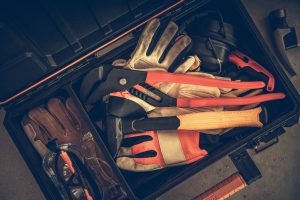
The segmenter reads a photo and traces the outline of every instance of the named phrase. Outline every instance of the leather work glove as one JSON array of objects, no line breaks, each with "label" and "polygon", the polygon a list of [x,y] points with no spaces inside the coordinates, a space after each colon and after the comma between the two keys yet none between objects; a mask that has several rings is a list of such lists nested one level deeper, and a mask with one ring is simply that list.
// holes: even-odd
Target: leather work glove
[{"label": "leather work glove", "polygon": [[148,132],[133,134],[126,135],[122,143],[118,156],[116,160],[117,165],[122,169],[132,171],[151,171],[156,170],[167,167],[176,166],[187,164],[194,162],[201,159],[207,155],[206,151],[199,148],[199,144],[200,134],[196,131],[148,131]]},{"label": "leather work glove", "polygon": [[46,146],[49,142],[54,141],[59,145],[68,144],[77,146],[83,156],[88,169],[91,170],[91,174],[95,177],[97,183],[108,199],[125,199],[127,195],[123,189],[117,184],[117,179],[112,171],[103,154],[94,139],[93,136],[84,120],[81,117],[74,103],[70,97],[64,102],[59,98],[53,98],[48,101],[47,107],[36,107],[29,111],[28,115],[23,118],[22,123],[23,128],[30,141],[41,156],[44,158],[46,154],[51,151]]},{"label": "leather work glove", "polygon": [[179,29],[177,25],[173,22],[170,22],[164,30],[160,37],[158,33],[160,28],[161,24],[159,19],[153,19],[147,24],[142,33],[140,37],[136,47],[128,61],[122,60],[118,60],[114,62],[114,66],[126,66],[126,68],[134,70],[144,70],[148,71],[151,70],[156,71],[158,70],[165,71],[171,68],[177,62],[179,58],[182,58],[184,53],[185,53],[190,49],[192,40],[189,36],[185,35],[179,35],[178,31]]}]

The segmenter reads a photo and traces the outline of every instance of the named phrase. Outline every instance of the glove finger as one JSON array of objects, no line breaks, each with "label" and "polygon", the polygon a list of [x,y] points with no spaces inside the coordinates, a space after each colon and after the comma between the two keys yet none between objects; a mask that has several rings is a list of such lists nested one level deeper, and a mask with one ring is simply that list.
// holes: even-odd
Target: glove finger
[{"label": "glove finger", "polygon": [[[151,162],[154,159],[152,158],[142,158],[144,159],[138,158],[123,157],[119,157],[116,159],[116,163],[118,167],[124,170],[133,171],[141,171],[139,172],[146,171],[151,171],[156,170],[161,168],[162,167],[158,164],[151,164]],[[150,164],[142,164],[144,163],[150,163]],[[141,164],[139,162],[140,160]]]},{"label": "glove finger", "polygon": [[200,60],[196,55],[194,56],[189,56],[180,66],[179,65],[175,71],[175,73],[185,73],[192,67],[199,65],[200,61]]},{"label": "glove finger", "polygon": [[[147,24],[142,33],[137,44],[136,48],[132,54],[133,56],[142,57],[140,56],[145,56],[153,39],[154,36],[160,25],[160,21],[157,19],[153,19]],[[135,58],[133,57],[132,59],[134,60]]]},{"label": "glove finger", "polygon": [[263,91],[263,89],[258,89],[254,90],[249,93],[243,96],[248,97],[255,96],[262,93]]},{"label": "glove finger", "polygon": [[[233,90],[231,89],[233,88],[225,88],[219,87],[219,88],[222,94],[223,93],[227,93]],[[231,81],[231,79],[227,77],[225,77],[215,76],[216,79],[225,80]]]},{"label": "glove finger", "polygon": [[62,101],[58,98],[53,98],[48,101],[48,109],[51,114],[58,120],[66,131],[67,132],[73,132],[74,134],[76,127],[75,129],[76,124],[73,120],[66,108],[66,107]]},{"label": "glove finger", "polygon": [[133,134],[129,134],[124,137],[122,143],[121,147],[131,147],[131,154],[134,156],[150,151],[159,151],[159,145],[157,139],[157,135],[156,131],[145,131],[147,132]]},{"label": "glove finger", "polygon": [[[252,104],[243,106],[225,106],[225,110],[244,110],[253,108],[257,107],[260,103],[254,103],[256,104]],[[244,97],[248,97],[255,96],[263,92],[263,90],[261,89],[258,89],[254,90],[245,95],[242,96]],[[249,91],[249,90],[246,91],[245,89],[245,92],[241,93],[241,95]]]},{"label": "glove finger", "polygon": [[123,138],[121,146],[124,147],[131,147],[138,144],[148,141],[152,141],[154,139],[151,136],[146,134],[142,135],[138,135],[132,134],[133,135],[129,137],[125,137]]},{"label": "glove finger", "polygon": [[170,91],[169,94],[170,96],[180,98],[178,97],[185,98],[183,97],[190,98],[203,98],[207,97],[213,98],[213,97],[217,98],[220,97],[221,94],[219,89],[215,87],[210,87],[194,85],[181,84],[178,90],[177,89],[178,94],[172,94]]},{"label": "glove finger", "polygon": [[241,107],[240,110],[246,110],[255,108],[259,106],[261,104],[257,103],[256,104],[246,105]]},{"label": "glove finger", "polygon": [[159,59],[163,54],[167,47],[171,42],[176,34],[178,30],[178,26],[173,22],[169,22],[169,23],[165,29],[159,40],[156,45],[152,53],[152,55]]},{"label": "glove finger", "polygon": [[230,97],[245,96],[254,96],[259,94],[263,92],[263,89],[258,89],[250,91],[252,90],[250,89],[236,89],[238,90],[233,90],[227,93],[222,94],[222,96],[226,97]]},{"label": "glove finger", "polygon": [[152,139],[152,137],[145,132],[143,133],[138,133],[125,135],[123,138],[121,146],[117,157],[126,156],[133,156],[133,154],[131,148],[133,146],[146,141],[151,141]]},{"label": "glove finger", "polygon": [[165,66],[172,66],[172,65],[176,59],[177,58],[179,58],[179,55],[185,51],[183,50],[187,50],[189,46],[190,46],[192,41],[190,37],[186,35],[181,37],[180,37],[171,48],[165,57],[162,63]]},{"label": "glove finger", "polygon": [[127,64],[128,63],[127,60],[123,59],[116,59],[118,60],[114,60],[112,63],[113,66],[118,66],[125,67]]},{"label": "glove finger", "polygon": [[40,127],[46,132],[49,134],[49,138],[50,137],[58,139],[65,135],[65,131],[59,122],[45,109],[41,107],[37,107],[29,111],[28,115],[31,120],[32,120]]},{"label": "glove finger", "polygon": [[41,157],[45,157],[46,155],[49,151],[45,144],[47,144],[50,138],[48,138],[48,134],[32,120],[27,116],[25,116],[22,120],[22,122],[21,123],[25,133],[30,141]]},{"label": "glove finger", "polygon": [[68,98],[66,101],[66,108],[68,112],[69,113],[72,120],[71,120],[74,124],[76,129],[82,131],[82,133],[84,133],[88,132],[88,128],[86,124],[82,118],[79,113],[79,111],[74,102],[71,98]]},{"label": "glove finger", "polygon": [[[263,91],[262,89],[258,89],[256,90],[255,90],[245,95],[245,97],[249,97],[258,95],[262,93]],[[260,103],[255,103],[257,104],[252,104],[243,106],[239,109],[241,110],[245,110],[254,108],[260,105]]]},{"label": "glove finger", "polygon": [[156,149],[155,142],[152,140],[148,141],[146,141],[132,146],[131,151],[132,151],[132,155],[135,156],[135,155],[143,153],[149,151],[156,151]]},{"label": "glove finger", "polygon": [[192,57],[194,60],[195,61],[191,64],[187,64],[189,63],[185,62],[178,67],[175,71],[175,72],[179,72],[181,71],[180,68],[184,69],[184,72],[181,73],[184,73],[188,71],[194,71],[194,72],[198,70],[199,70],[201,62],[200,58],[196,55],[192,55],[194,56],[191,56],[188,58]]},{"label": "glove finger", "polygon": [[[191,67],[195,66],[199,66],[200,64],[200,59],[195,55],[196,56],[191,56],[186,59],[186,61],[179,66],[175,71],[175,73],[184,73],[188,71]],[[163,90],[162,91],[167,94],[175,85],[175,83],[159,83],[154,86],[158,89],[163,88]]]},{"label": "glove finger", "polygon": [[227,93],[223,93],[222,92],[221,97],[236,97],[243,93],[248,91],[250,89],[236,89],[238,90],[233,90]]},{"label": "glove finger", "polygon": [[130,147],[122,147],[124,146],[120,147],[117,157],[131,157],[133,155]]}]

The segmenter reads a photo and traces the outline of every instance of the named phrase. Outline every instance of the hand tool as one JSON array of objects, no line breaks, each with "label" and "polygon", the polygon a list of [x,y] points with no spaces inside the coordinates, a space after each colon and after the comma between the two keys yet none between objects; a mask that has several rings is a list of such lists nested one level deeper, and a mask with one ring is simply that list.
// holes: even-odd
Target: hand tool
[{"label": "hand tool", "polygon": [[[82,187],[84,195],[86,199],[87,200],[91,200],[95,199],[93,198],[90,190],[90,186],[88,186],[88,182],[86,179],[86,178],[83,173],[79,168],[79,164],[73,161],[74,158],[71,159],[71,158],[67,152],[65,151],[61,151],[60,150],[59,155],[66,164],[70,170],[72,178],[75,176],[78,178],[79,183]],[[99,196],[98,198],[100,198]],[[69,183],[69,180],[68,181]]]},{"label": "hand tool", "polygon": [[[171,107],[194,108],[200,107],[221,106],[247,105],[251,104],[260,103],[268,101],[281,99],[285,98],[285,93],[276,93],[264,94],[255,96],[247,97],[235,97],[229,98],[231,97],[217,98],[174,98],[169,96],[157,89],[146,83],[142,83],[133,87],[128,90],[129,93],[137,97],[153,106],[158,107]],[[122,108],[122,104],[118,104],[121,102],[118,100],[113,98],[110,102],[111,102],[117,107],[124,110],[126,108]],[[116,96],[120,97],[125,96],[123,93],[127,93],[127,91],[122,91],[124,92],[111,93],[111,97]],[[131,110],[134,106],[130,106]],[[118,103],[113,102],[118,101]]]},{"label": "hand tool", "polygon": [[286,19],[286,10],[284,9],[278,9],[273,11],[272,11],[269,16],[270,24],[271,22],[273,40],[276,46],[277,54],[279,57],[281,62],[289,74],[292,76],[296,75],[296,73],[287,55],[286,50],[287,49],[300,46],[300,26],[294,27],[290,27],[287,22]]},{"label": "hand tool", "polygon": [[85,159],[82,155],[79,148],[75,145],[71,144],[58,144],[54,139],[47,143],[47,148],[52,152],[52,156],[44,158],[46,159],[43,161],[47,163],[45,170],[48,172],[52,170],[59,181],[63,186],[68,195],[68,199],[76,200],[83,199],[89,200],[98,199],[103,199],[104,194],[102,188],[99,188],[97,183],[96,183],[95,179],[89,171],[87,165],[86,167]]},{"label": "hand tool", "polygon": [[[51,159],[53,157],[47,155],[53,152],[60,155],[60,151],[56,150],[57,145],[71,144],[74,146],[78,147],[79,151],[84,159],[86,167],[95,180],[96,184],[92,184],[96,187],[101,188],[104,195],[108,199],[127,199],[127,194],[119,184],[117,178],[112,171],[108,164],[106,159],[94,139],[89,129],[88,125],[81,116],[80,112],[70,97],[65,101],[60,98],[51,98],[48,102],[46,106],[39,106],[30,110],[27,116],[25,116],[22,122],[23,127],[26,134],[36,149],[43,158]],[[47,174],[53,177],[53,169],[48,168]],[[49,161],[43,161],[47,163]],[[57,174],[59,172],[55,170]]]},{"label": "hand tool", "polygon": [[253,77],[257,77],[260,80],[264,81],[267,85],[266,91],[273,91],[275,86],[275,81],[274,77],[271,73],[258,63],[254,60],[248,56],[244,54],[239,51],[232,51],[228,58],[230,62],[234,63],[239,69],[243,69],[246,74],[248,74]]},{"label": "hand tool", "polygon": [[231,111],[209,112],[202,112],[189,114],[170,117],[144,118],[120,118],[112,116],[108,116],[106,120],[106,130],[108,138],[109,150],[114,157],[118,151],[122,140],[124,135],[126,134],[156,130],[204,130],[225,128],[240,127],[244,126],[249,127],[262,127],[267,121],[267,113],[265,107],[258,107],[253,109],[241,111]]},{"label": "hand tool", "polygon": [[84,78],[81,85],[80,92],[80,96],[83,101],[89,104],[94,103],[99,100],[104,96],[112,92],[122,91],[127,90],[136,85],[142,83],[146,83],[152,85],[156,83],[165,82],[169,82],[185,84],[200,85],[204,86],[217,87],[239,89],[253,89],[262,88],[266,85],[263,81],[244,82],[230,81],[226,80],[214,79],[203,77],[185,74],[172,73],[156,71],[139,71],[129,70],[111,66],[112,65],[101,65],[101,66],[90,71]]}]

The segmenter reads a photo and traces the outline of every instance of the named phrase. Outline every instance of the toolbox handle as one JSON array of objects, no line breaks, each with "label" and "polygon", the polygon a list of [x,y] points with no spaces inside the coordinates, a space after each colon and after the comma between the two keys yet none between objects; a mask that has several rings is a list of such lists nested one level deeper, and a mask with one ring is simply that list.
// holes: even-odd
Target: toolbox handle
[{"label": "toolbox handle", "polygon": [[227,198],[240,191],[246,187],[247,185],[245,181],[241,175],[240,176],[239,172],[237,172],[233,174],[206,191],[195,198],[193,199],[196,200],[222,200]]}]

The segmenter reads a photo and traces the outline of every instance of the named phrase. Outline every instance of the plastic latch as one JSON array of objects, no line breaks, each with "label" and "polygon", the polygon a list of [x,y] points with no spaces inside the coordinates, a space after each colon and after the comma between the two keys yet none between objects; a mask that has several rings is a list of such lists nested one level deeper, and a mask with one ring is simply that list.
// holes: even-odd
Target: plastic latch
[{"label": "plastic latch", "polygon": [[230,154],[229,156],[234,164],[235,166],[238,170],[240,174],[248,185],[260,178],[262,177],[262,176],[259,170],[250,156],[246,150],[242,150],[244,151],[240,151]]},{"label": "plastic latch", "polygon": [[285,133],[285,131],[283,127],[279,127],[281,128],[278,128],[264,135],[263,134],[262,141],[264,142],[268,142],[281,135],[284,133]]},{"label": "plastic latch", "polygon": [[284,133],[285,133],[285,131],[283,127],[280,127],[261,136],[257,139],[256,139],[248,144],[248,147],[254,149],[256,153],[258,153],[268,148],[277,143],[278,143],[279,139],[278,137]]}]

